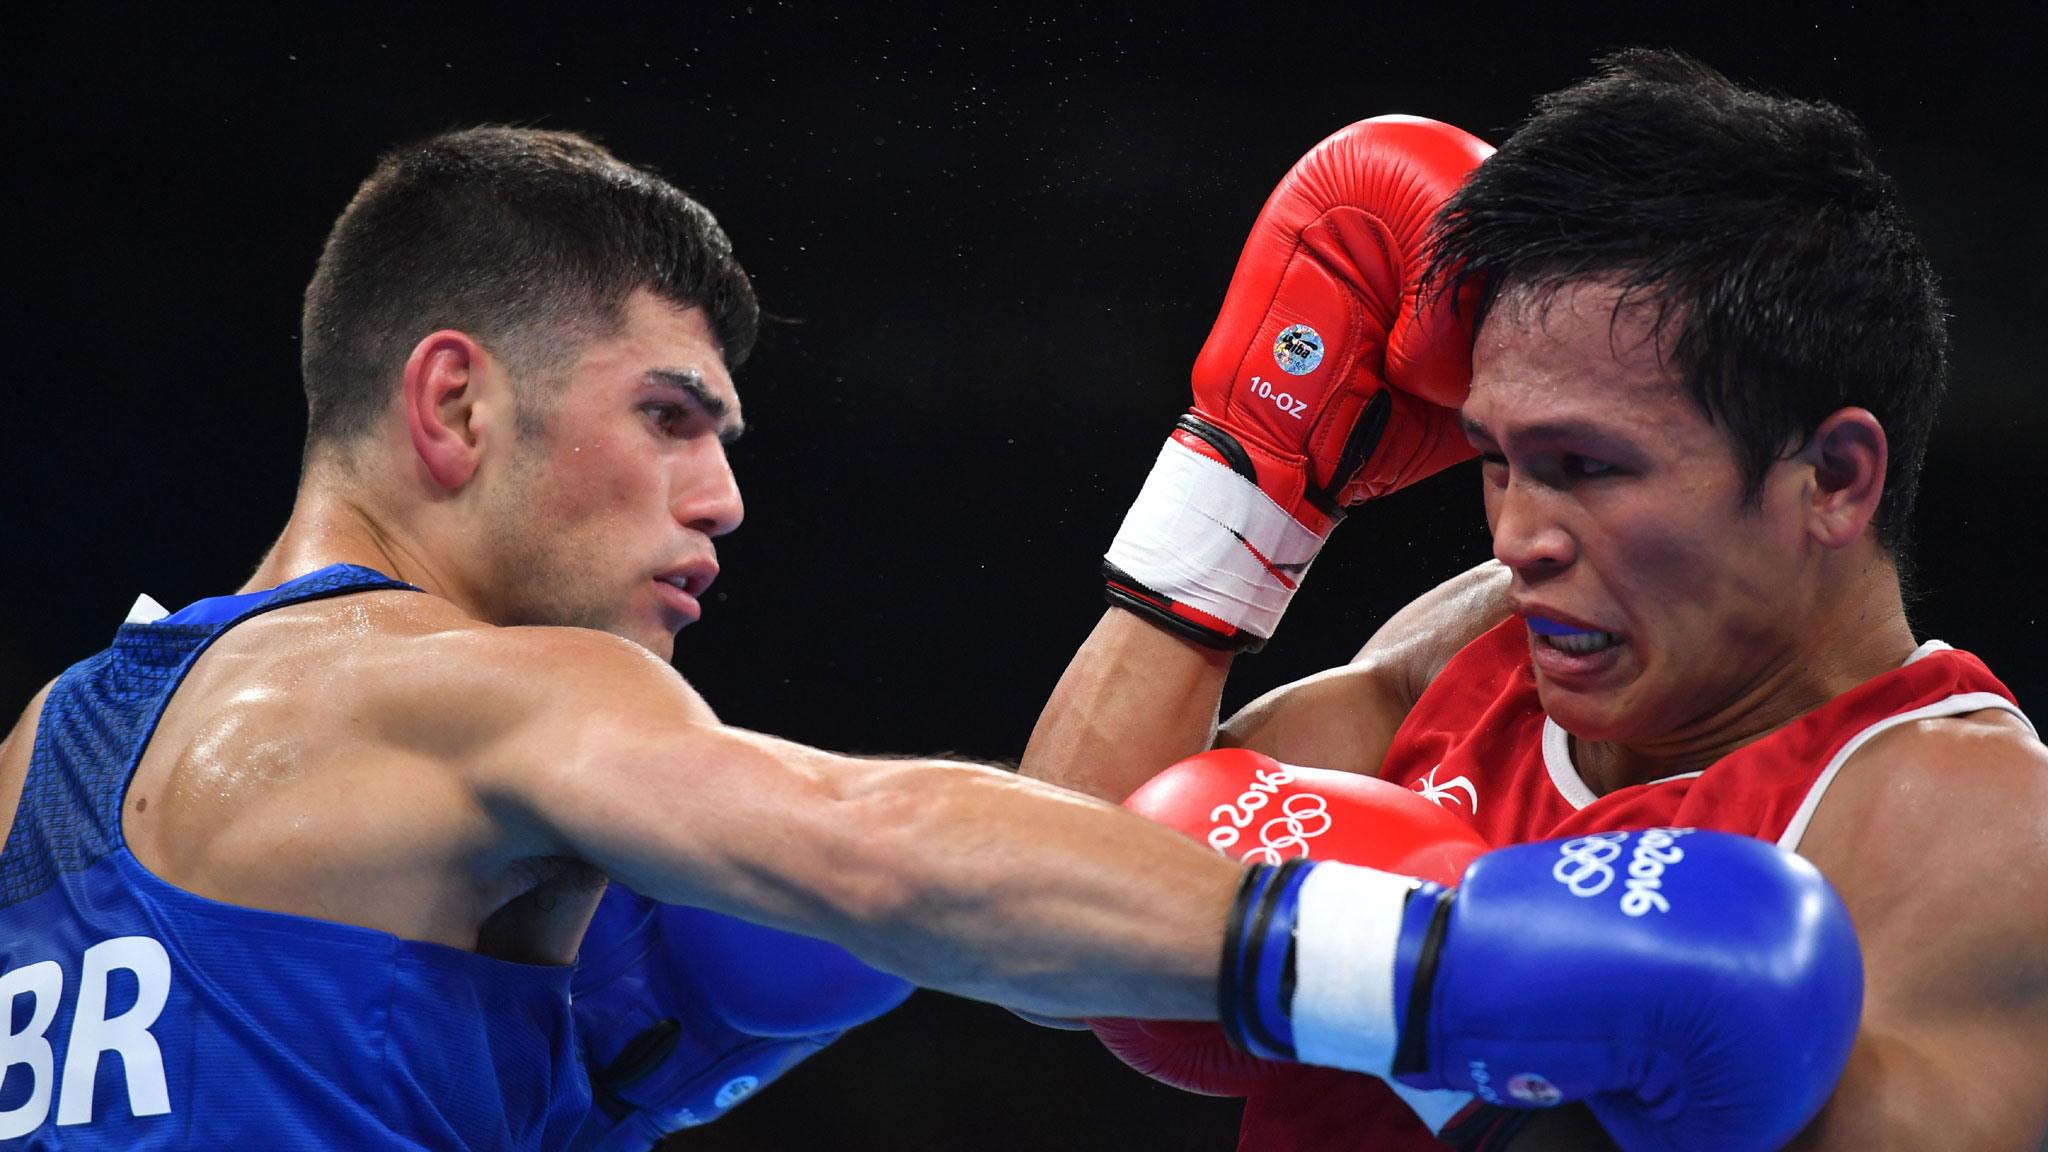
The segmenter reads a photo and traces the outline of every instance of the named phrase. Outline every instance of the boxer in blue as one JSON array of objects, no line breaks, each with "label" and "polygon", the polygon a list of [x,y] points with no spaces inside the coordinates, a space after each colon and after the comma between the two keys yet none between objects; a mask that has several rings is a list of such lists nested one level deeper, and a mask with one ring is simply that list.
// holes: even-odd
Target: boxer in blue
[{"label": "boxer in blue", "polygon": [[1110,806],[974,764],[848,758],[725,726],[665,661],[718,570],[714,542],[739,524],[743,507],[724,449],[743,424],[730,369],[746,357],[758,314],[749,284],[712,216],[673,187],[571,134],[479,128],[390,154],[335,224],[305,298],[303,360],[310,419],[301,485],[287,527],[242,591],[167,612],[144,599],[105,651],[64,673],[35,698],[0,748],[0,1100],[0,1142],[11,1148],[645,1148],[669,1130],[712,1118],[847,1027],[895,1004],[915,981],[1045,1014],[1216,1015],[1217,962],[1239,869]]}]

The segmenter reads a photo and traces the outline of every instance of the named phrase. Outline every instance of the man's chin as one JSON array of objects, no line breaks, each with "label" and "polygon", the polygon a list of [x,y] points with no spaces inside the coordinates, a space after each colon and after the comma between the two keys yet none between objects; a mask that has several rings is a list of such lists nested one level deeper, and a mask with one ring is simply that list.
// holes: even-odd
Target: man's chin
[{"label": "man's chin", "polygon": [[677,647],[677,637],[675,632],[656,630],[645,634],[629,635],[625,637],[644,648],[664,661],[672,661]]},{"label": "man's chin", "polygon": [[1619,693],[1609,690],[1593,692],[1567,689],[1545,683],[1540,673],[1536,679],[1539,702],[1545,715],[1567,733],[1580,740],[1606,743],[1625,742],[1630,730],[1629,711],[1619,698]]},{"label": "man's chin", "polygon": [[635,625],[623,623],[607,624],[589,624],[585,626],[628,641],[667,661],[672,659],[676,648],[676,633],[661,624],[647,624]]}]

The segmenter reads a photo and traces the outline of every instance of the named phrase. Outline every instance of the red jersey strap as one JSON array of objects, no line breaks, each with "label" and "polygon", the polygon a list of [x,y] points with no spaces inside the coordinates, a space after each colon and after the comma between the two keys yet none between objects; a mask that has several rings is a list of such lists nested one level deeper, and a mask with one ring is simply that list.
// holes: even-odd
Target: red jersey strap
[{"label": "red jersey strap", "polygon": [[[1892,695],[1880,705],[1894,710],[1828,746],[1827,760],[1778,836],[1779,847],[1796,850],[1823,796],[1845,764],[1871,739],[1894,727],[1920,720],[1991,710],[2008,712],[2034,733],[2034,724],[2020,709],[2011,691],[1974,655],[1954,649],[1936,640],[1921,645],[1886,686]],[[1910,695],[1904,688],[1916,682],[1923,691]],[[1856,691],[1887,679],[1879,676]]]}]

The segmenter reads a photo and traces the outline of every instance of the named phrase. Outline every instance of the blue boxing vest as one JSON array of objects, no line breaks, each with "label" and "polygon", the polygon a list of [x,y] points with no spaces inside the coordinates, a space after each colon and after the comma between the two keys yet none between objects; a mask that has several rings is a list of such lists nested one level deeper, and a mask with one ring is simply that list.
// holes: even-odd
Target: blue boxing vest
[{"label": "blue boxing vest", "polygon": [[197,656],[234,624],[274,608],[354,592],[409,587],[367,569],[336,565],[264,592],[205,600],[167,619],[122,625],[109,649],[71,668],[55,683],[42,710],[20,803],[0,861],[0,1044],[0,1149],[537,1149],[564,1147],[590,1108],[590,1088],[577,1056],[569,994],[571,968],[517,964],[351,925],[223,904],[174,887],[142,868],[123,841],[120,815],[128,784],[163,711]]}]

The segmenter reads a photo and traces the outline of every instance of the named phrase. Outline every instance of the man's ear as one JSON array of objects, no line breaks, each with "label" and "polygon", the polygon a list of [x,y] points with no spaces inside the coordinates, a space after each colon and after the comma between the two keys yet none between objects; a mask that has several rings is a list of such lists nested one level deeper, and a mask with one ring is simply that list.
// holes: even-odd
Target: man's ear
[{"label": "man's ear", "polygon": [[1872,413],[1858,406],[1838,410],[1823,420],[1796,458],[1813,469],[1814,484],[1808,500],[1809,531],[1826,547],[1841,548],[1858,539],[1876,514],[1883,493],[1888,461],[1888,441],[1882,426]]},{"label": "man's ear", "polygon": [[481,346],[467,334],[454,330],[440,330],[426,336],[415,346],[405,365],[402,386],[402,402],[411,444],[421,464],[437,485],[451,492],[462,488],[478,469],[481,434],[478,407],[478,373],[486,355]]}]

